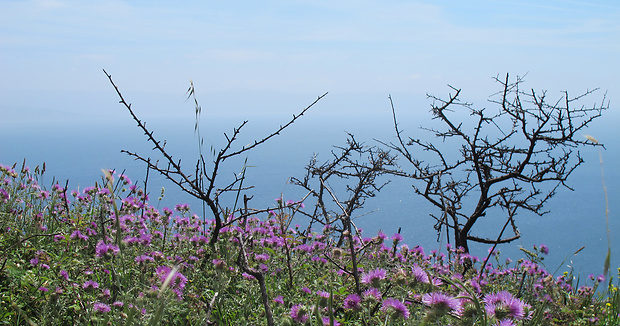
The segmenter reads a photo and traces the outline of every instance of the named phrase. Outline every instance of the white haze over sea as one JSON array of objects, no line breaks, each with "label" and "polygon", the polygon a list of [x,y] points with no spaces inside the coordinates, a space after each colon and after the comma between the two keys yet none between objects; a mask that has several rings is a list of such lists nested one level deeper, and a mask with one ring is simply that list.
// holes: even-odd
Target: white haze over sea
[{"label": "white haze over sea", "polygon": [[[101,181],[101,168],[107,168],[125,172],[134,182],[143,182],[146,170],[144,164],[133,160],[119,150],[124,149],[160,160],[129,114],[112,98],[108,97],[86,109],[84,114],[67,113],[60,108],[3,107],[4,117],[0,122],[0,164],[26,163],[31,168],[46,162],[47,170],[43,184],[49,186],[54,177],[63,184],[68,179],[71,189],[89,186]],[[351,98],[329,94],[296,123],[268,143],[249,153],[246,185],[256,186],[247,193],[255,196],[250,202],[251,207],[262,208],[274,205],[274,199],[283,195],[285,199],[300,200],[306,192],[286,182],[292,176],[303,178],[304,167],[315,152],[319,162],[328,161],[333,145],[345,146],[348,131],[366,145],[380,145],[375,139],[393,143],[395,139],[387,95]],[[517,259],[523,257],[518,247],[531,249],[533,245],[546,244],[551,250],[545,262],[550,272],[568,270],[568,265],[583,276],[602,273],[607,246],[604,193],[602,189],[599,149],[587,147],[580,152],[586,162],[576,170],[568,183],[575,191],[562,188],[545,208],[551,212],[541,217],[524,212],[517,216],[517,223],[522,233],[522,238],[510,244],[499,247],[503,258]],[[200,128],[204,142],[205,157],[209,158],[210,147],[224,144],[223,132],[229,134],[245,119],[250,120],[241,135],[236,148],[268,134],[314,100],[316,96],[289,96],[275,97],[265,103],[260,95],[254,94],[244,99],[232,98],[217,111],[204,104]],[[428,203],[413,194],[410,180],[393,179],[375,198],[370,199],[355,221],[368,237],[381,230],[391,237],[400,227],[406,243],[411,247],[418,244],[422,245],[427,253],[439,247],[430,213],[437,213]],[[134,102],[135,111],[145,119],[157,138],[167,140],[166,148],[177,159],[181,159],[185,168],[193,173],[198,151],[197,139],[194,134],[194,114],[191,102],[173,101],[173,112],[150,111],[149,106],[167,106],[170,102]],[[607,149],[602,151],[610,205],[610,226],[612,241],[612,274],[620,266],[619,251],[617,246],[620,224],[618,220],[620,184],[620,134],[617,127],[620,115],[611,108],[585,132],[605,143]],[[393,95],[405,136],[422,137],[425,133],[417,128],[432,122],[426,109],[409,113],[412,105],[428,107],[428,102],[415,103],[411,98]],[[160,208],[188,202],[196,213],[201,213],[200,204],[151,171],[148,188],[151,204],[156,204],[162,185],[167,191]],[[495,237],[503,225],[503,215],[495,224],[491,215],[477,223],[472,233],[485,237]],[[220,177],[229,181],[233,173],[241,172],[244,156],[239,160],[226,161]],[[484,258],[489,245],[472,246],[472,254]],[[291,107],[289,115],[278,114],[270,110],[270,106]],[[340,111],[332,108],[347,105],[350,110]],[[584,245],[583,250],[576,256],[571,255]],[[340,199],[344,200],[347,194],[340,192]],[[303,226],[307,221],[301,219],[297,222]],[[242,105],[252,110],[240,111]]]}]

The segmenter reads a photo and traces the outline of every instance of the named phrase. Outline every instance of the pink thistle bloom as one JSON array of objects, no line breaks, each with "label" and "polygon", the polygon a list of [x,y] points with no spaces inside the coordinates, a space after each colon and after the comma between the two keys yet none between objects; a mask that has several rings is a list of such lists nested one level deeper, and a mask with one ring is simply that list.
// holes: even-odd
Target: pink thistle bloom
[{"label": "pink thistle bloom", "polygon": [[87,240],[90,238],[86,235],[83,235],[79,230],[75,230],[71,235],[70,237],[71,239],[75,239],[77,238],[83,240]]},{"label": "pink thistle bloom", "polygon": [[386,271],[383,269],[379,268],[364,274],[362,276],[361,282],[365,284],[371,284],[373,287],[378,288],[380,287],[380,281],[386,278]]},{"label": "pink thistle bloom", "polygon": [[101,258],[102,257],[108,258],[114,256],[116,256],[120,251],[119,247],[115,245],[111,244],[107,244],[102,241],[99,241],[95,248],[96,256],[97,257]]},{"label": "pink thistle bloom", "polygon": [[516,298],[506,291],[500,291],[500,292],[488,294],[484,297],[485,308],[488,314],[495,317],[500,320],[507,318],[513,318],[511,319],[521,320],[525,318],[525,303],[519,299]]},{"label": "pink thistle bloom", "polygon": [[345,299],[343,303],[344,309],[357,310],[361,309],[360,302],[361,304],[361,299],[359,295],[355,294],[349,294]]},{"label": "pink thistle bloom", "polygon": [[430,283],[430,280],[428,275],[425,270],[418,266],[414,266],[413,268],[412,266],[412,273],[416,282],[423,283]]},{"label": "pink thistle bloom", "polygon": [[541,244],[539,248],[541,253],[544,253],[542,254],[548,255],[549,251],[549,249],[546,245],[542,244]]},{"label": "pink thistle bloom", "polygon": [[400,300],[393,298],[388,298],[383,301],[381,310],[384,312],[391,312],[391,318],[394,320],[402,318],[403,319],[408,319],[410,314],[407,307]]},{"label": "pink thistle bloom", "polygon": [[120,180],[122,180],[124,185],[131,185],[132,183],[132,182],[126,175],[122,174],[120,174],[119,177]]},{"label": "pink thistle bloom", "polygon": [[[172,277],[170,283],[170,287],[177,290],[182,291],[187,283],[187,278],[177,270]],[[156,268],[156,273],[159,278],[161,283],[163,283],[172,271],[170,267],[166,266],[160,266]]]},{"label": "pink thistle bloom", "polygon": [[296,304],[298,305],[294,305],[291,307],[290,316],[293,320],[300,323],[304,323],[309,319],[308,312],[306,307],[300,304]]},{"label": "pink thistle bloom", "polygon": [[265,261],[269,260],[270,256],[268,254],[264,253],[263,254],[259,254],[254,257],[256,259],[254,260],[261,261]]},{"label": "pink thistle bloom", "polygon": [[[331,326],[329,317],[324,316],[322,317],[321,318],[322,322],[324,326],[329,326],[330,324]],[[336,326],[342,325],[338,321],[334,319],[333,321],[333,325]]]},{"label": "pink thistle bloom", "polygon": [[328,292],[324,291],[317,291],[317,295],[323,298],[329,298],[330,296],[330,294]]},{"label": "pink thistle bloom", "polygon": [[363,296],[365,300],[370,300],[378,302],[381,300],[382,296],[381,292],[378,289],[374,288],[369,288],[363,292]]},{"label": "pink thistle bloom", "polygon": [[505,319],[504,320],[498,321],[498,323],[492,325],[495,326],[516,326],[516,324],[510,319]]},{"label": "pink thistle bloom", "polygon": [[311,246],[307,244],[302,244],[294,248],[294,250],[299,250],[305,252],[311,252],[313,250],[312,246]]},{"label": "pink thistle bloom", "polygon": [[94,303],[93,307],[95,311],[102,313],[106,313],[111,311],[111,310],[110,306],[104,303],[96,302],[98,303]]},{"label": "pink thistle bloom", "polygon": [[422,295],[422,302],[433,309],[434,313],[438,315],[443,315],[451,311],[458,311],[461,306],[459,300],[453,297],[440,292],[433,292]]},{"label": "pink thistle bloom", "polygon": [[1,188],[0,189],[0,200],[5,203],[7,203],[10,198],[10,194],[5,190]]},{"label": "pink thistle bloom", "polygon": [[82,288],[85,290],[90,292],[91,291],[95,289],[99,288],[99,284],[96,281],[90,280],[84,283],[83,282]]},{"label": "pink thistle bloom", "polygon": [[330,293],[325,291],[317,291],[316,294],[317,294],[319,298],[318,303],[319,301],[319,306],[324,307],[328,305],[329,303]]},{"label": "pink thistle bloom", "polygon": [[245,272],[241,274],[243,275],[242,276],[246,279],[250,280],[254,280],[255,278],[255,277]]}]

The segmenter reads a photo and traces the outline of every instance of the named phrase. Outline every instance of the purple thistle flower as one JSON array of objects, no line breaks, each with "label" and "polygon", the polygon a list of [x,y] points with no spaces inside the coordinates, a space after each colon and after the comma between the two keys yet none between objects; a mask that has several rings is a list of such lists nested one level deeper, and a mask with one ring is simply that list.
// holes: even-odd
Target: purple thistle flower
[{"label": "purple thistle flower", "polygon": [[97,257],[102,258],[100,257],[109,258],[115,256],[119,253],[120,249],[115,245],[111,244],[107,244],[102,241],[99,241],[95,248],[96,256]]},{"label": "purple thistle flower", "polygon": [[208,241],[208,240],[205,236],[201,235],[197,236],[195,236],[190,239],[190,242],[194,243],[195,246],[201,246],[207,243]]},{"label": "purple thistle flower", "polygon": [[330,293],[325,291],[317,291],[316,293],[319,298],[318,303],[319,301],[319,306],[324,307],[328,305],[329,303]]},{"label": "purple thistle flower", "polygon": [[122,180],[124,185],[131,185],[132,183],[132,182],[126,175],[122,174],[120,174],[119,177],[120,180]]},{"label": "purple thistle flower", "polygon": [[224,270],[226,266],[226,262],[224,260],[215,258],[217,259],[215,259],[212,260],[212,264],[214,265],[216,270],[221,271],[223,271]]},{"label": "purple thistle flower", "polygon": [[48,292],[49,290],[48,288],[44,287],[39,287],[38,290],[44,292]]},{"label": "purple thistle flower", "polygon": [[178,204],[175,206],[175,210],[176,210],[183,213],[184,212],[189,212],[190,208],[188,204],[184,203],[185,204]]},{"label": "purple thistle flower", "polygon": [[443,283],[443,281],[441,279],[437,278],[433,278],[435,277],[431,278],[431,284],[434,286],[438,287],[442,285]]},{"label": "purple thistle flower", "polygon": [[10,197],[9,193],[5,190],[1,188],[0,189],[0,199],[3,203],[7,203],[10,198]]},{"label": "purple thistle flower", "polygon": [[440,292],[433,292],[422,295],[422,302],[431,308],[436,316],[440,316],[445,314],[451,311],[459,310],[460,306],[460,301],[455,298]]},{"label": "purple thistle flower", "polygon": [[542,254],[548,255],[549,251],[549,249],[546,245],[542,244],[541,244],[539,248],[541,253],[544,253]]},{"label": "purple thistle flower", "polygon": [[268,254],[264,253],[262,254],[255,255],[255,260],[260,261],[268,261],[270,257]]},{"label": "purple thistle flower", "polygon": [[290,316],[293,320],[300,323],[304,323],[309,319],[308,312],[306,307],[300,304],[296,304],[298,305],[294,305],[291,307]]},{"label": "purple thistle flower", "polygon": [[[321,318],[322,322],[324,326],[331,326],[329,317],[324,316],[322,317]],[[336,326],[342,325],[335,319],[333,321],[333,325]]]},{"label": "purple thistle flower", "polygon": [[498,321],[498,323],[491,325],[494,326],[516,326],[516,324],[510,319],[505,319]]},{"label": "purple thistle flower", "polygon": [[108,188],[100,188],[97,192],[98,195],[103,196],[109,196],[111,194]]},{"label": "purple thistle flower", "polygon": [[317,295],[320,297],[325,298],[329,298],[330,296],[330,294],[328,292],[324,291],[317,291]]},{"label": "purple thistle flower", "polygon": [[106,288],[102,290],[102,292],[101,297],[106,299],[110,298],[111,294],[110,290]]},{"label": "purple thistle flower", "polygon": [[304,252],[311,252],[313,250],[312,246],[311,246],[307,244],[302,244],[294,248],[294,250],[300,250]]},{"label": "purple thistle flower", "polygon": [[407,307],[400,300],[393,298],[388,298],[383,301],[381,310],[387,313],[391,312],[391,318],[394,320],[402,318],[403,319],[408,319],[410,314]]},{"label": "purple thistle flower", "polygon": [[518,320],[522,320],[525,316],[525,303],[514,297],[508,291],[500,291],[500,292],[488,294],[484,297],[485,308],[488,314],[495,317],[499,320],[510,318]]},{"label": "purple thistle flower", "polygon": [[378,289],[374,288],[370,288],[366,290],[365,290],[362,295],[365,300],[369,300],[374,302],[378,302],[381,301],[382,295],[380,291]]},{"label": "purple thistle flower", "polygon": [[343,303],[344,309],[357,310],[361,309],[360,302],[361,304],[361,299],[359,295],[357,294],[349,294],[345,299]]},{"label": "purple thistle flower", "polygon": [[96,194],[97,190],[97,188],[93,186],[89,186],[91,187],[86,187],[83,189],[83,193],[86,194],[92,195]]},{"label": "purple thistle flower", "polygon": [[[181,299],[183,290],[188,280],[184,275],[177,270],[172,277],[170,281],[170,287],[177,295],[179,299]],[[160,282],[163,283],[172,271],[170,267],[166,266],[160,266],[156,268],[156,273],[159,278]]]},{"label": "purple thistle flower", "polygon": [[274,302],[281,304],[284,304],[283,296],[281,295],[278,296],[273,299]]},{"label": "purple thistle flower", "polygon": [[87,240],[90,238],[87,236],[82,234],[79,230],[75,230],[71,235],[70,237],[71,239],[75,239],[77,238],[83,240]]},{"label": "purple thistle flower", "polygon": [[380,287],[380,281],[386,278],[386,271],[383,269],[379,268],[364,274],[362,276],[361,282],[365,284],[371,284],[373,287],[378,288]]},{"label": "purple thistle flower", "polygon": [[243,273],[242,274],[242,275],[245,279],[250,280],[254,280],[255,278],[255,277],[245,272]]},{"label": "purple thistle flower", "polygon": [[111,310],[110,306],[104,303],[96,302],[98,303],[94,303],[93,307],[95,311],[102,313],[106,313],[111,311]]},{"label": "purple thistle flower", "polygon": [[61,275],[59,276],[65,280],[68,280],[69,278],[69,276],[66,270],[61,270],[59,274]]},{"label": "purple thistle flower", "polygon": [[144,264],[148,261],[154,262],[154,258],[143,254],[144,255],[140,255],[135,258],[134,261],[139,264]]},{"label": "purple thistle flower", "polygon": [[425,270],[418,266],[414,266],[413,268],[412,266],[412,271],[414,278],[415,281],[419,283],[425,283],[429,284],[430,280],[428,275]]},{"label": "purple thistle flower", "polygon": [[327,263],[327,259],[323,258],[324,257],[315,256],[311,258],[311,261],[325,263],[323,264]]},{"label": "purple thistle flower", "polygon": [[83,283],[82,288],[87,291],[90,292],[94,290],[95,289],[99,288],[99,284],[96,281],[90,280]]}]

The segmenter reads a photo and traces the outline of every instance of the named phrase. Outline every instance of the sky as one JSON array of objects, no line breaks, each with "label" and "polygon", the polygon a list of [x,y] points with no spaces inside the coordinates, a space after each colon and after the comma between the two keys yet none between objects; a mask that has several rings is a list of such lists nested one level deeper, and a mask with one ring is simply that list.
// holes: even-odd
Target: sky
[{"label": "sky", "polygon": [[[187,129],[193,128],[194,107],[185,94],[192,80],[204,114],[227,116],[236,117],[283,115],[274,122],[285,121],[324,93],[329,92],[308,114],[305,127],[286,135],[281,144],[287,146],[310,147],[313,138],[330,136],[331,145],[342,144],[344,135],[326,127],[325,120],[357,135],[355,127],[362,131],[388,130],[380,139],[389,139],[392,129],[388,95],[392,96],[399,114],[413,113],[404,128],[407,135],[420,125],[428,126],[430,103],[427,93],[444,98],[451,92],[449,85],[462,89],[461,98],[479,108],[488,106],[488,96],[500,90],[493,77],[525,76],[524,89],[547,90],[550,100],[561,98],[564,90],[575,96],[599,86],[601,90],[584,100],[584,105],[599,104],[605,92],[610,108],[594,125],[593,136],[608,144],[605,159],[611,199],[617,194],[618,161],[620,130],[616,127],[620,121],[620,1],[539,0],[499,1],[325,0],[201,1],[28,0],[20,1],[0,0],[0,139],[0,163],[19,161],[24,155],[32,163],[51,152],[62,160],[49,165],[64,169],[57,176],[72,177],[83,169],[99,176],[101,160],[123,157],[118,148],[133,149],[144,142],[102,70],[106,70],[140,117],[188,116]],[[586,178],[596,180],[596,194],[600,193],[598,151],[591,149],[583,155],[592,164],[583,168]],[[116,127],[134,131],[135,137],[120,138],[118,145],[106,137],[108,121],[117,121]],[[159,135],[180,135],[175,123],[160,119],[152,124]],[[282,161],[298,159],[299,151],[281,151]],[[98,142],[109,142],[110,152],[96,151]],[[101,133],[104,137],[79,137],[85,133]],[[587,226],[604,230],[600,220]],[[308,148],[304,163],[315,148]],[[581,232],[588,242],[592,233]],[[597,241],[606,249],[603,235]],[[574,224],[560,223],[569,230]],[[41,132],[29,134],[34,126]],[[64,168],[63,160],[74,162]]]},{"label": "sky", "polygon": [[448,84],[463,89],[464,100],[483,101],[498,89],[492,77],[525,75],[528,87],[547,90],[556,98],[565,90],[574,95],[599,86],[613,104],[620,101],[620,4],[616,1],[367,1],[363,0],[261,1],[84,1],[62,0],[2,1],[0,6],[0,110],[6,121],[19,121],[52,113],[66,113],[70,116],[110,115],[110,107],[117,103],[114,91],[101,69],[110,73],[128,99],[148,113],[169,113],[181,109],[191,111],[191,106],[183,102],[190,80],[194,81],[200,101],[220,113],[276,112],[293,113],[325,92],[331,93],[323,101],[321,109],[327,112],[373,112],[386,105],[388,93],[405,109],[429,111],[426,94],[446,96],[449,92]]}]

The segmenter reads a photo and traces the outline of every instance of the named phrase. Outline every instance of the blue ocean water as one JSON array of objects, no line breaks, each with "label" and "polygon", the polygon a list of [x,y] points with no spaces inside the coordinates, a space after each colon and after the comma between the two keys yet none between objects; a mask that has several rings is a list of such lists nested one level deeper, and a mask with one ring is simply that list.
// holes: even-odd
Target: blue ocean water
[{"label": "blue ocean water", "polygon": [[[71,188],[83,188],[101,180],[101,168],[123,171],[136,183],[145,179],[146,166],[119,151],[123,149],[156,159],[161,159],[129,116],[117,115],[113,116],[36,118],[0,122],[0,164],[20,163],[25,159],[28,166],[33,167],[46,161],[47,171],[43,184],[51,183],[53,177],[62,182],[68,179]],[[332,145],[345,145],[348,131],[355,135],[357,140],[370,145],[379,145],[375,138],[389,143],[395,141],[391,115],[387,112],[377,113],[365,112],[361,114],[307,114],[280,135],[239,159],[227,161],[220,175],[225,183],[243,168],[246,157],[248,166],[246,185],[255,185],[247,194],[254,196],[249,205],[259,208],[272,206],[277,197],[295,200],[301,199],[306,192],[288,183],[290,177],[304,177],[304,167],[315,152],[319,162],[330,160]],[[531,249],[533,245],[546,244],[551,250],[545,262],[550,272],[572,269],[583,276],[602,273],[607,246],[604,191],[602,187],[598,148],[583,148],[580,153],[586,162],[575,171],[568,184],[576,190],[561,189],[545,208],[550,212],[542,217],[524,212],[517,216],[517,224],[522,234],[521,240],[498,247],[503,256],[515,260],[523,256],[518,247]],[[429,212],[438,214],[427,202],[413,193],[410,180],[394,179],[375,197],[368,200],[364,209],[357,212],[354,221],[370,237],[380,230],[390,236],[400,228],[407,244],[423,246],[428,251],[440,248]],[[203,116],[200,125],[205,158],[210,157],[211,147],[218,149],[225,142],[224,131],[229,135],[245,118],[249,120],[237,142],[237,148],[268,134],[291,117],[255,113],[244,116],[226,115]],[[605,164],[605,179],[609,196],[612,245],[612,274],[620,266],[619,251],[614,247],[620,227],[618,216],[619,207],[620,175],[617,168],[620,161],[619,131],[615,127],[618,115],[612,112],[611,118],[595,121],[589,131],[606,144],[607,149],[602,152]],[[159,139],[166,140],[166,147],[176,159],[180,159],[187,171],[193,172],[198,154],[198,143],[192,114],[146,116],[147,125]],[[200,211],[200,203],[180,191],[162,177],[151,172],[148,189],[153,203],[159,195],[162,186],[166,188],[166,195],[161,205],[171,207],[178,203],[189,203],[196,211]],[[406,135],[420,138],[418,126],[427,125],[428,115],[404,115],[400,121]],[[486,237],[495,237],[501,228],[503,216],[499,221],[488,215],[475,226],[473,233]],[[472,245],[472,254],[481,257],[486,256],[488,245]],[[584,246],[577,255],[572,254]]]}]

